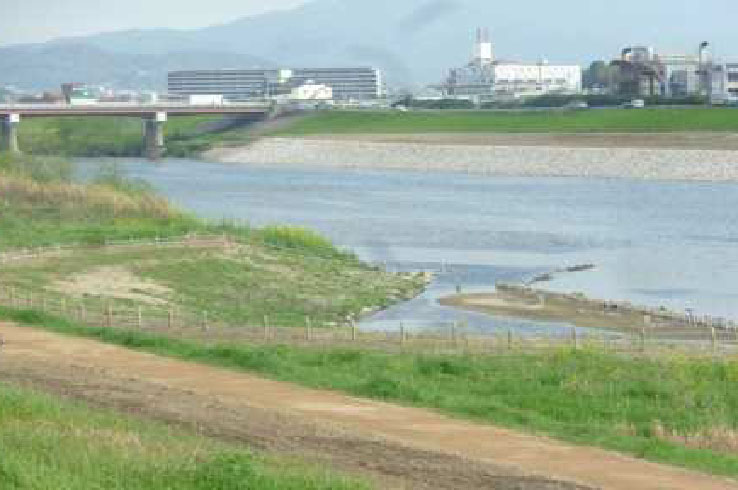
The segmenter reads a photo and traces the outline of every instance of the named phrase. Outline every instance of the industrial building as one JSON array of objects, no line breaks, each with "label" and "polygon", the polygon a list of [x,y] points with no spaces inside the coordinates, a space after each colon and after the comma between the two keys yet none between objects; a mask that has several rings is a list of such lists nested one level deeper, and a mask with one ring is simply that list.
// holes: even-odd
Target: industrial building
[{"label": "industrial building", "polygon": [[738,103],[738,63],[733,62],[716,65],[713,78],[713,101],[717,101],[734,103]]},{"label": "industrial building", "polygon": [[714,101],[724,101],[738,96],[738,63],[720,63],[713,58],[709,43],[703,41],[694,54],[658,54],[653,47],[641,46],[633,46],[623,49],[619,58],[612,61],[611,65],[617,69],[611,89],[612,93],[631,96],[680,98],[697,96],[709,98]]},{"label": "industrial building", "polygon": [[545,60],[534,63],[508,62],[495,59],[493,46],[487,29],[478,29],[472,60],[464,67],[450,70],[449,75],[440,87],[445,97],[473,99],[476,103],[499,98],[534,96],[554,93],[567,94],[580,93],[582,88],[582,71],[579,65],[554,65]]},{"label": "industrial building", "polygon": [[385,80],[382,71],[364,66],[363,68],[315,68],[293,69],[255,69],[243,70],[233,69],[178,71],[168,73],[168,90],[170,94],[183,96],[198,95],[222,95],[228,100],[241,100],[275,98],[283,98],[290,95],[296,89],[304,85],[323,85],[331,89],[334,100],[372,100],[384,98],[386,94]]}]

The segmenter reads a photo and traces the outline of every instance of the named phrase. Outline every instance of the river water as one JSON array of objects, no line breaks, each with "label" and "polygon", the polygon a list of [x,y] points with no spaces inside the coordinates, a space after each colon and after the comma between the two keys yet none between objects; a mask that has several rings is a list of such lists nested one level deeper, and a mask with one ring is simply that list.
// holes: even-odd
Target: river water
[{"label": "river water", "polygon": [[[620,179],[516,178],[446,173],[323,169],[225,165],[187,160],[167,160],[158,164],[135,160],[115,160],[129,176],[145,179],[176,203],[205,217],[246,220],[255,225],[276,223],[308,226],[328,236],[339,246],[351,248],[364,260],[386,263],[389,269],[437,271],[437,279],[423,296],[365,320],[363,328],[390,329],[403,322],[407,328],[429,328],[461,320],[476,328],[489,330],[513,328],[522,332],[562,330],[569,326],[490,317],[441,307],[435,300],[460,288],[463,292],[490,291],[496,281],[526,280],[541,272],[581,264],[596,264],[595,271],[558,274],[544,287],[562,291],[581,291],[591,297],[615,300],[629,300],[635,303],[738,319],[738,184],[637,181]],[[87,161],[79,164],[88,169],[94,163]]]}]

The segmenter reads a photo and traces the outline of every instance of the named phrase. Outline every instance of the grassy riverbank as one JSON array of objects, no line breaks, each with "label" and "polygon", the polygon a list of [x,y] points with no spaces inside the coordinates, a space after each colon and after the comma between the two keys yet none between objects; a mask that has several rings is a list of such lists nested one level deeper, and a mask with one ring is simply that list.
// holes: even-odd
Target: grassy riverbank
[{"label": "grassy riverbank", "polygon": [[[2,284],[20,286],[35,294],[63,295],[71,300],[98,299],[118,300],[130,305],[169,307],[198,312],[208,309],[213,320],[221,320],[234,325],[259,325],[266,315],[274,325],[303,326],[308,315],[318,327],[326,323],[345,321],[347,315],[359,315],[364,309],[385,307],[399,299],[416,295],[425,285],[421,277],[389,274],[363,264],[352,254],[338,250],[330,242],[308,230],[277,226],[256,229],[245,225],[205,222],[171,207],[168,202],[152,193],[145,184],[127,180],[116,172],[104,171],[92,185],[70,183],[68,166],[61,160],[0,156],[0,249],[76,244],[84,247],[61,255],[9,263],[3,266]],[[194,234],[228,236],[224,242],[211,246],[155,247],[154,239]],[[108,240],[151,240],[153,244],[132,248],[99,247]]]},{"label": "grassy riverbank", "polygon": [[81,405],[0,384],[0,488],[11,490],[93,488],[142,490],[167,488],[188,489],[224,489],[247,488],[272,489],[341,489],[368,488],[363,482],[332,475],[324,470],[290,461],[262,457],[242,449],[151,422],[136,420],[100,410],[92,410]]},{"label": "grassy riverbank", "polygon": [[[726,108],[659,109],[638,110],[596,109],[581,111],[549,110],[539,111],[418,111],[405,113],[397,111],[324,111],[288,119],[256,133],[246,126],[222,126],[223,119],[219,116],[194,116],[172,117],[165,126],[165,141],[168,156],[179,157],[194,156],[218,146],[237,146],[247,144],[263,133],[284,136],[351,134],[490,133],[649,133],[672,132],[738,132],[738,110]],[[143,152],[142,124],[140,119],[120,117],[82,117],[78,118],[29,118],[20,125],[19,136],[21,149],[35,155],[62,155],[83,157],[106,156],[140,156]]]},{"label": "grassy riverbank", "polygon": [[[138,118],[114,117],[101,117],[27,118],[19,127],[19,145],[23,151],[36,155],[62,155],[80,157],[137,157],[142,155],[144,151],[142,121]],[[165,138],[166,152],[168,156],[179,157],[193,156],[212,147],[216,142],[221,144],[232,140],[247,141],[245,130],[221,128],[222,116],[177,116],[169,119],[165,126]]]},{"label": "grassy riverbank", "polygon": [[715,132],[738,132],[738,110],[722,108],[692,108],[688,109],[645,109],[641,110],[595,109],[580,111],[568,111],[556,110],[516,112],[472,111],[419,111],[413,112],[331,111],[321,112],[302,118],[290,126],[277,132],[278,135],[287,136],[312,135],[316,134],[427,133],[450,132],[546,133],[551,132],[562,133],[630,132],[640,133],[710,131]]},{"label": "grassy riverbank", "polygon": [[492,356],[391,353],[322,347],[268,346],[201,343],[135,331],[81,327],[72,322],[36,312],[0,308],[0,317],[23,324],[40,326],[57,332],[88,337],[138,350],[235,369],[260,373],[276,379],[295,382],[313,387],[341,390],[351,394],[437,409],[456,416],[553,436],[580,444],[592,445],[620,451],[638,457],[728,476],[738,477],[738,457],[735,453],[738,425],[738,397],[732,387],[738,379],[738,361],[673,356],[643,358],[612,355],[595,349],[554,349],[546,353],[528,354],[513,351]]}]

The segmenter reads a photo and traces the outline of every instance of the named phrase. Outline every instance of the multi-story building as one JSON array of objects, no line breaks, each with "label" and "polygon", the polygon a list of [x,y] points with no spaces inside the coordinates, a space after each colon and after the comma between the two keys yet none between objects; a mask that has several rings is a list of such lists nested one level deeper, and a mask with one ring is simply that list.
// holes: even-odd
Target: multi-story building
[{"label": "multi-story building", "polygon": [[445,96],[483,101],[497,97],[533,96],[554,93],[568,94],[582,92],[582,71],[579,65],[553,65],[544,60],[536,63],[507,62],[495,60],[493,47],[486,29],[478,29],[473,59],[464,67],[451,70],[449,75],[441,86]]},{"label": "multi-story building", "polygon": [[168,76],[168,93],[185,96],[205,94],[222,95],[229,100],[261,99],[289,95],[293,89],[308,83],[329,86],[335,100],[367,100],[380,99],[386,97],[386,87],[383,74],[379,69],[368,68],[315,68],[293,69],[262,69],[240,70],[231,69],[213,70],[199,70],[170,72]]}]

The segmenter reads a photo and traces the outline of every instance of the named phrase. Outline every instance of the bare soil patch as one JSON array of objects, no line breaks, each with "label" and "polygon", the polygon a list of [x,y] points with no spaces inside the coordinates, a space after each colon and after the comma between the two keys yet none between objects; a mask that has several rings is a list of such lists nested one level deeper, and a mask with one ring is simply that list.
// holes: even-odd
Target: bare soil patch
[{"label": "bare soil patch", "polygon": [[65,280],[56,281],[51,288],[58,292],[70,295],[74,297],[96,297],[100,296],[122,300],[130,300],[151,305],[165,305],[169,303],[168,299],[172,293],[171,289],[147,279],[137,276],[124,267],[118,266],[107,266],[96,268],[70,277]]}]

